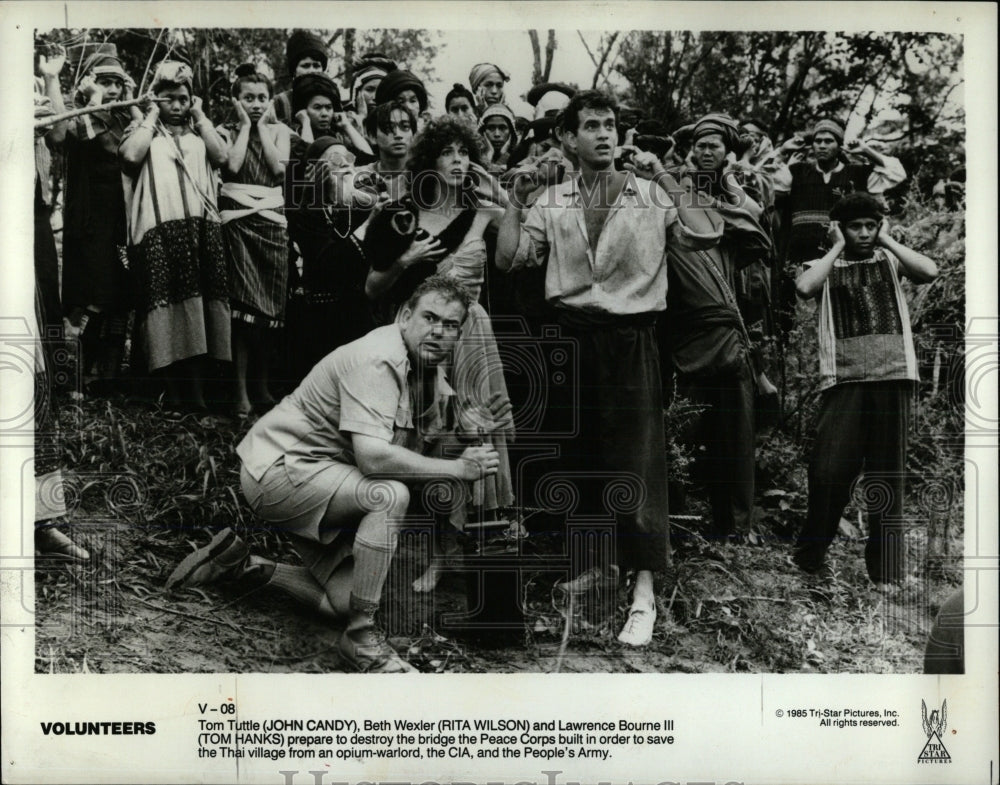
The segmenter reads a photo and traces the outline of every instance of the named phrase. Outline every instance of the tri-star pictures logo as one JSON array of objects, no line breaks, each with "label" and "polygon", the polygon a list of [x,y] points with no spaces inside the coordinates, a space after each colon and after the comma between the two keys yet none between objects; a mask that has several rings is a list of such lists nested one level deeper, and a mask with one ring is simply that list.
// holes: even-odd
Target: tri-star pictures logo
[{"label": "tri-star pictures logo", "polygon": [[951,763],[951,757],[944,746],[942,738],[947,726],[947,701],[943,700],[940,712],[936,709],[932,710],[929,717],[926,703],[922,699],[922,719],[923,729],[928,738],[926,743],[918,758],[918,763]]}]

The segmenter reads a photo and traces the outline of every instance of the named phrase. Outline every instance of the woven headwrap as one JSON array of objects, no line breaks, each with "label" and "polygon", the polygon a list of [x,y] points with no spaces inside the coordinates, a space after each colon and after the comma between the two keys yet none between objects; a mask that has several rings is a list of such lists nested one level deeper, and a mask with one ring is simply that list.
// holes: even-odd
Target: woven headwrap
[{"label": "woven headwrap", "polygon": [[338,138],[330,136],[321,136],[308,146],[303,160],[313,163],[319,161],[330,148],[339,146],[343,149],[330,159],[330,163],[336,168],[349,168],[354,165],[356,157]]},{"label": "woven headwrap", "polygon": [[315,34],[305,30],[295,30],[290,36],[286,45],[286,61],[289,74],[294,74],[299,61],[304,57],[311,56],[320,61],[324,70],[328,67],[328,56],[325,42]]},{"label": "woven headwrap", "polygon": [[292,83],[292,97],[291,102],[293,114],[305,108],[313,97],[318,95],[330,98],[335,112],[342,110],[339,88],[331,78],[321,73],[309,73],[295,77]]},{"label": "woven headwrap", "polygon": [[418,99],[420,110],[424,111],[427,107],[427,93],[423,82],[414,74],[406,70],[398,69],[387,74],[382,80],[377,89],[375,99],[376,104],[381,104],[393,100],[406,90],[413,90]]},{"label": "woven headwrap", "polygon": [[474,66],[471,70],[469,76],[469,80],[473,93],[478,92],[479,88],[486,79],[491,75],[495,73],[505,82],[510,81],[510,76],[497,65],[489,63],[481,63]]},{"label": "woven headwrap", "polygon": [[367,65],[360,70],[355,72],[351,87],[351,100],[355,101],[359,92],[368,81],[377,78],[384,78],[389,71],[375,65]]},{"label": "woven headwrap", "polygon": [[735,120],[728,115],[721,113],[711,113],[700,118],[694,125],[692,132],[692,138],[693,142],[704,136],[711,134],[720,134],[727,150],[731,151],[735,149],[739,141],[739,128]]},{"label": "woven headwrap", "polygon": [[741,132],[745,133],[749,133],[749,129],[753,128],[765,136],[769,135],[768,125],[761,118],[752,117],[743,120],[740,125]]},{"label": "woven headwrap", "polygon": [[338,144],[343,145],[341,140],[333,136],[325,135],[319,137],[307,147],[304,157],[305,160],[316,160],[320,159],[324,152],[331,147]]},{"label": "woven headwrap", "polygon": [[153,93],[157,93],[163,83],[170,83],[186,85],[191,91],[193,83],[193,73],[191,67],[183,62],[171,60],[164,60],[158,64],[151,82],[151,89]]},{"label": "woven headwrap", "polygon": [[845,132],[844,127],[835,121],[830,119],[824,119],[817,122],[812,129],[810,136],[814,138],[816,134],[823,132],[832,134],[836,139],[838,143],[843,143]]},{"label": "woven headwrap", "polygon": [[491,118],[499,116],[507,122],[511,131],[511,140],[516,139],[516,122],[515,117],[511,109],[504,104],[497,103],[490,106],[485,109],[482,114],[479,121],[479,131],[482,133],[485,129],[486,121]]},{"label": "woven headwrap", "polygon": [[134,87],[134,83],[126,73],[120,61],[115,53],[98,52],[88,58],[80,72],[81,80],[77,83],[73,98],[74,105],[83,106],[87,104],[89,99],[80,88],[82,83],[85,78],[110,77],[119,80],[123,85],[130,85]]},{"label": "woven headwrap", "polygon": [[376,78],[383,78],[389,73],[399,68],[394,61],[378,52],[367,52],[354,63],[354,67],[350,98],[352,102],[356,101],[359,92],[366,82]]},{"label": "woven headwrap", "polygon": [[123,82],[127,81],[128,77],[120,61],[117,56],[112,54],[96,53],[89,58],[81,72],[85,74],[91,74],[95,77],[100,76],[115,76]]},{"label": "woven headwrap", "polygon": [[863,192],[854,192],[840,199],[832,208],[829,215],[831,221],[837,221],[843,224],[861,218],[870,218],[880,221],[884,216],[884,211],[880,202],[870,194]]}]

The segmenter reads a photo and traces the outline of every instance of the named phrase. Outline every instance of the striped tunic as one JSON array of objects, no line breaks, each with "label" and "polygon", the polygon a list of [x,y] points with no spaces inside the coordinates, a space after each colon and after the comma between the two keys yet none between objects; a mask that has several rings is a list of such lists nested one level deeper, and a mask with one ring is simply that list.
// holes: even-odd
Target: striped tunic
[{"label": "striped tunic", "polygon": [[[282,174],[274,174],[266,162],[258,129],[252,125],[245,158],[239,173],[234,174],[224,169],[222,174],[224,183],[219,197],[229,280],[232,318],[246,323],[274,328],[283,327],[288,280],[288,235],[283,211]],[[230,145],[238,136],[238,128],[232,124],[217,129]]]},{"label": "striped tunic", "polygon": [[[142,341],[151,371],[164,368],[178,361],[202,355],[225,361],[231,360],[229,292],[216,198],[215,176],[211,171],[204,142],[192,129],[177,137],[169,137],[159,125],[139,171],[123,174],[128,224],[129,256],[136,283],[136,315],[141,321]],[[124,134],[126,139],[139,124],[135,123]]]},{"label": "striped tunic", "polygon": [[836,260],[820,294],[818,334],[819,342],[820,390],[844,383],[899,380],[918,381],[917,362],[906,301],[900,286],[898,259],[885,249],[877,248],[871,258],[860,260],[847,260],[842,256]]}]

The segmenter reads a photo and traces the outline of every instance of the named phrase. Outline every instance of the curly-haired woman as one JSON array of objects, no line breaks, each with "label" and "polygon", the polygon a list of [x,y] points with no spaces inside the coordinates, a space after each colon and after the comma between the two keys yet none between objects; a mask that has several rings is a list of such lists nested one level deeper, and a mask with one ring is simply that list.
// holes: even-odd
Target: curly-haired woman
[{"label": "curly-haired woman", "polygon": [[[482,166],[477,136],[468,124],[449,116],[430,122],[413,143],[408,164],[412,184],[411,196],[419,230],[406,250],[395,259],[369,259],[372,265],[365,288],[370,299],[403,302],[421,279],[435,273],[451,276],[469,289],[475,302],[483,285],[487,256],[484,234],[491,223],[498,226],[505,209],[483,197],[474,168]],[[491,442],[501,454],[500,470],[495,477],[475,484],[472,502],[488,511],[512,505],[514,500],[506,443],[514,434],[508,395],[492,326],[485,310],[477,302],[469,309],[451,365],[445,371],[449,384],[455,391],[459,432]],[[437,575],[433,568],[414,584],[417,591],[433,589]],[[462,523],[453,516],[452,523]]]}]

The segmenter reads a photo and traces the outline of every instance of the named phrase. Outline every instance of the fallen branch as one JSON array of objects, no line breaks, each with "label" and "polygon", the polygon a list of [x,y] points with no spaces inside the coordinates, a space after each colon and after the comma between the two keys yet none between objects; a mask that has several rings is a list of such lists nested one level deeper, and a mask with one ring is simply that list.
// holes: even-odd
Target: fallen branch
[{"label": "fallen branch", "polygon": [[738,600],[769,601],[769,602],[786,603],[793,602],[789,599],[773,597],[743,595],[745,596],[735,596],[716,598],[718,597],[709,597],[703,598],[707,601],[721,602],[730,602]]},{"label": "fallen branch", "polygon": [[569,593],[565,624],[555,665],[554,672],[559,673],[561,669],[561,665],[566,652],[573,620],[573,614],[574,598],[572,593]]},{"label": "fallen branch", "polygon": [[227,620],[215,619],[188,613],[147,602],[136,596],[136,601],[146,606],[156,610],[174,614],[180,616],[194,620],[208,622],[214,624],[227,626],[237,632],[247,631],[258,632],[270,635],[277,635],[275,631],[255,627],[245,626],[240,627]]}]

